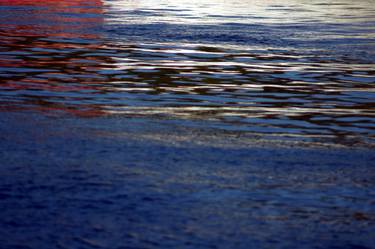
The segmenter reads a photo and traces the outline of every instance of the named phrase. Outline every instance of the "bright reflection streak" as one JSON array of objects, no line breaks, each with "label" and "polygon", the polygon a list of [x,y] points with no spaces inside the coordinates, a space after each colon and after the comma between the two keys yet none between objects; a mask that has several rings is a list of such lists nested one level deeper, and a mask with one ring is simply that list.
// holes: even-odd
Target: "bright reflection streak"
[{"label": "bright reflection streak", "polygon": [[[349,22],[361,20],[366,21],[373,18],[371,10],[373,5],[372,1],[359,1],[343,0],[338,3],[332,0],[319,2],[307,0],[199,0],[162,0],[158,1],[148,0],[115,0],[106,3],[109,9],[109,13],[126,13],[130,15],[124,16],[120,19],[109,19],[113,22],[120,23],[144,24],[147,23],[204,24],[226,23],[232,21],[236,23],[252,23],[285,24],[299,22],[330,22],[334,23],[343,22]],[[136,15],[141,12],[143,12],[143,15]]]}]

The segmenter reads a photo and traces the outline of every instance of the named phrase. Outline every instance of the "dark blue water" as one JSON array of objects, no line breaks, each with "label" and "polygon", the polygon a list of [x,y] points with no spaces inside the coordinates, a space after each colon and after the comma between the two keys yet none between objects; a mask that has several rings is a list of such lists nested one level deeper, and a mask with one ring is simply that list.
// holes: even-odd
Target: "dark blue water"
[{"label": "dark blue water", "polygon": [[271,248],[372,248],[375,243],[375,185],[374,157],[375,117],[375,6],[373,1],[237,0],[167,0],[155,1],[143,0],[115,1],[83,0],[62,1],[0,0],[0,248]]},{"label": "dark blue water", "polygon": [[0,248],[217,248],[372,248],[374,244],[375,217],[374,212],[375,183],[373,150],[330,146],[290,144],[274,141],[262,141],[257,138],[222,132],[192,129],[159,121],[150,122],[146,119],[127,119],[115,117],[83,119],[71,118],[49,118],[34,114],[13,114],[5,113],[0,124],[1,133],[0,232]]}]

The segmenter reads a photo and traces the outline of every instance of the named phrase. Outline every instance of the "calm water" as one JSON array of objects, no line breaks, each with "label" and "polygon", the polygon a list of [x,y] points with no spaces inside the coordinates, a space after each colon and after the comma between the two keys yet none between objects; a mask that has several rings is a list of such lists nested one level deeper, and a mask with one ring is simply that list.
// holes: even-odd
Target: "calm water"
[{"label": "calm water", "polygon": [[0,0],[0,249],[80,249],[211,248],[256,249],[260,248],[371,249],[375,244],[375,163],[375,4],[373,0],[216,0],[116,0],[112,1],[86,0]]},{"label": "calm water", "polygon": [[242,130],[264,134],[288,134],[294,136],[365,140],[375,137],[375,6],[372,1],[305,1],[299,0],[277,1],[258,1],[254,0],[234,1],[187,0],[161,1],[31,1],[27,0],[9,1],[1,0],[0,5],[0,104],[3,111],[22,110],[37,110],[51,114],[68,113],[81,116],[120,115],[127,117],[141,116],[203,121],[206,127],[212,126],[234,130]]}]

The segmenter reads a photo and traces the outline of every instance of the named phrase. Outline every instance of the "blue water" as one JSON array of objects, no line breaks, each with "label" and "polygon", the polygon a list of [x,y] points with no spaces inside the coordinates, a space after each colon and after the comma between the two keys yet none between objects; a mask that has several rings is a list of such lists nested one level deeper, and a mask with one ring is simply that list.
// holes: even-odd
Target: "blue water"
[{"label": "blue water", "polygon": [[0,0],[0,248],[269,248],[372,248],[375,243],[374,175],[375,99],[375,6],[374,1],[234,0],[163,0],[159,1],[143,0],[82,0],[62,1]]},{"label": "blue water", "polygon": [[204,121],[204,125],[263,134],[274,134],[347,140],[353,138],[367,143],[374,138],[374,83],[375,9],[370,1],[344,1],[327,3],[306,1],[160,1],[74,1],[64,5],[61,1],[43,3],[24,1],[1,4],[0,30],[1,34],[0,55],[1,103],[2,110],[26,110],[73,113],[84,116],[110,115],[158,117],[175,119]]}]

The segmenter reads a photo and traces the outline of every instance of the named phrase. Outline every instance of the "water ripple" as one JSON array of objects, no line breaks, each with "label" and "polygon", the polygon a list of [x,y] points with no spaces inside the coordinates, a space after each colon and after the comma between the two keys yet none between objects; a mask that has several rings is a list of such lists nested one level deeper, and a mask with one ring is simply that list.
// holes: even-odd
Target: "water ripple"
[{"label": "water ripple", "polygon": [[[113,115],[173,118],[184,120],[206,120],[208,125],[213,124],[232,129],[266,133],[297,134],[302,136],[315,135],[374,137],[375,106],[374,31],[373,26],[375,9],[362,0],[355,4],[344,1],[340,4],[330,4],[322,9],[322,3],[300,3],[293,1],[282,4],[277,1],[245,1],[232,6],[228,13],[226,1],[191,4],[183,0],[172,3],[166,0],[157,5],[147,1],[136,3],[132,1],[108,1],[104,5],[99,1],[85,5],[79,1],[73,1],[64,8],[51,2],[40,6],[30,1],[23,0],[19,6],[16,2],[2,2],[0,6],[1,17],[0,34],[0,105],[2,110],[37,110],[45,112],[60,112],[83,116]],[[250,10],[243,6],[253,2],[254,8]],[[286,12],[289,16],[288,21],[284,17]]]}]

